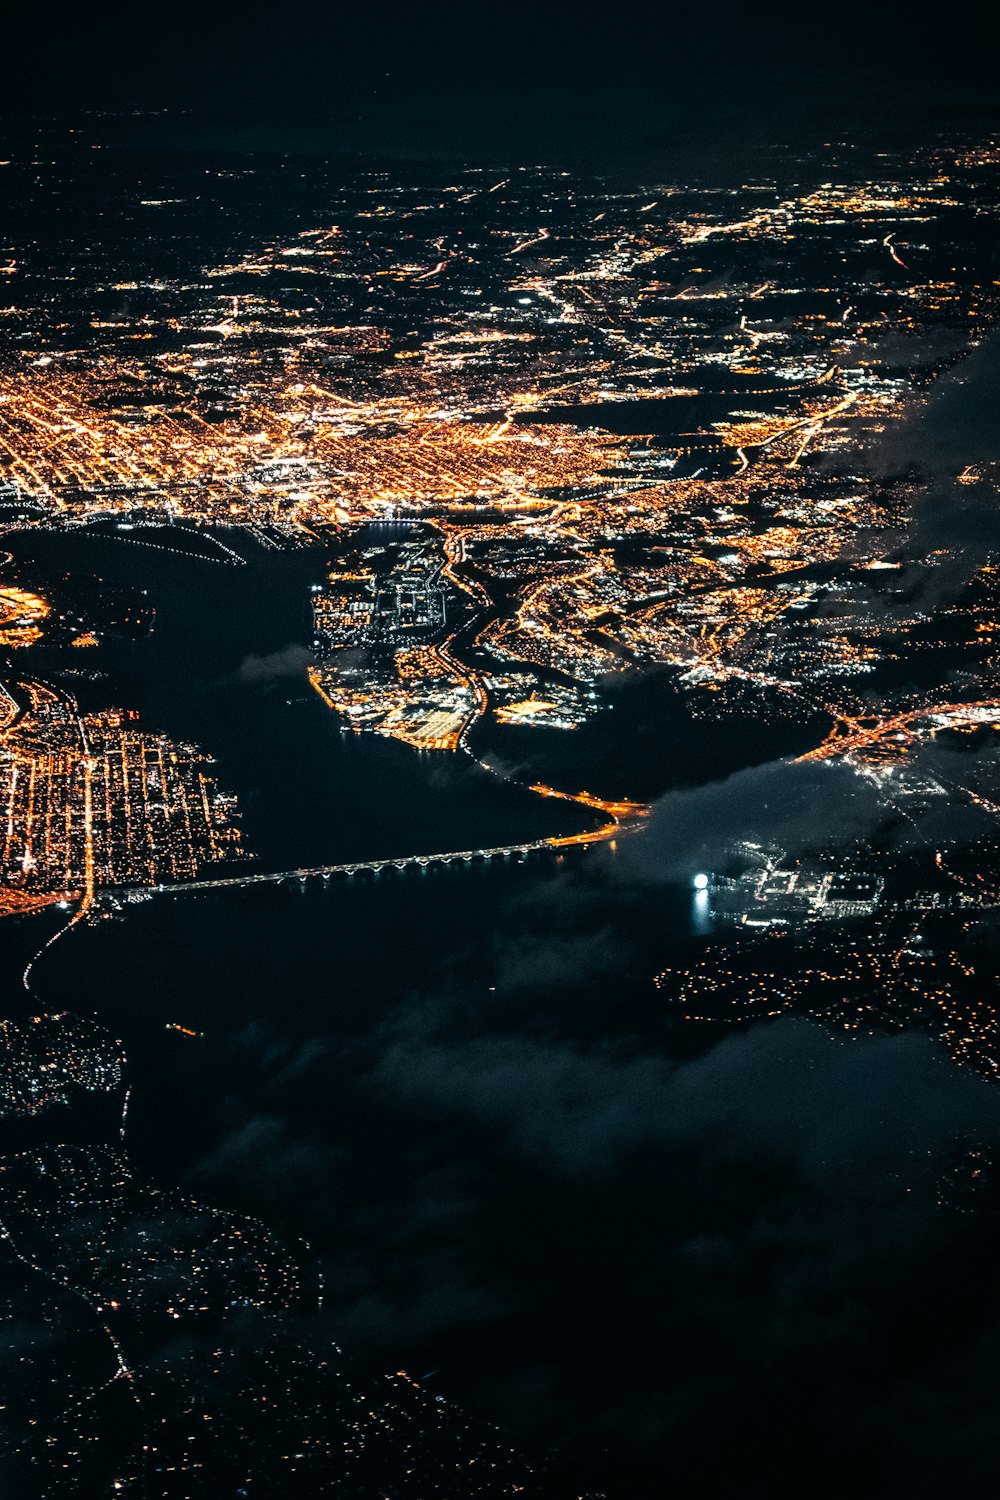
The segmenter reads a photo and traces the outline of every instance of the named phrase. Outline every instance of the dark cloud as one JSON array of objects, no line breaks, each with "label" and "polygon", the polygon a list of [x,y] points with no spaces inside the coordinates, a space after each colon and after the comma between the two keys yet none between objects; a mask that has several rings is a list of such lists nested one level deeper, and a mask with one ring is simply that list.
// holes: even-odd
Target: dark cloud
[{"label": "dark cloud", "polygon": [[913,1175],[914,1166],[954,1137],[976,1129],[1000,1140],[1000,1095],[980,1080],[954,1072],[931,1041],[914,1034],[847,1044],[833,1042],[809,1022],[786,1020],[726,1038],[699,1058],[682,1064],[616,1047],[588,1050],[574,1044],[514,1036],[487,1036],[459,1045],[412,1039],[386,1051],[374,1080],[382,1088],[488,1121],[506,1130],[514,1147],[555,1170],[590,1176],[613,1170],[624,1154],[649,1145],[690,1148],[699,1144],[728,1159],[771,1155],[793,1164],[804,1182],[863,1194]]},{"label": "dark cloud", "polygon": [[855,598],[891,624],[930,615],[959,599],[980,568],[1000,550],[1000,494],[994,484],[976,477],[965,481],[939,479],[918,492],[912,502],[907,526],[893,557],[904,566],[901,571],[887,575],[891,581],[886,593],[858,592]]},{"label": "dark cloud", "polygon": [[432,1243],[443,1234],[419,1229],[403,1204],[407,1240],[405,1251],[401,1242],[399,1258],[382,1267],[382,1276],[375,1277],[363,1253],[338,1259],[328,1277],[328,1291],[337,1301],[336,1336],[347,1348],[401,1350],[457,1333],[462,1338],[474,1337],[476,1327],[501,1320],[515,1299],[501,1277],[479,1279],[471,1273],[461,1242],[457,1247]]},{"label": "dark cloud", "polygon": [[[867,1464],[865,1494],[889,1496],[905,1472],[910,1494],[933,1494],[953,1446],[946,1421],[900,1444],[894,1417],[946,1393],[963,1406],[956,1431],[983,1434],[996,1403],[974,1383],[1000,1374],[997,1306],[946,1292],[968,1248],[953,1240],[953,1221],[928,1209],[929,1184],[954,1139],[1000,1140],[1000,1098],[986,1082],[955,1072],[932,1043],[915,1035],[839,1043],[806,1022],[783,1021],[728,1036],[697,1058],[678,1062],[645,1045],[595,1045],[523,1033],[457,1038],[438,1029],[388,1046],[369,1082],[386,1108],[403,1103],[453,1120],[456,1141],[484,1132],[495,1152],[518,1161],[516,1198],[497,1209],[516,1218],[510,1234],[490,1217],[498,1257],[520,1262],[519,1240],[530,1246],[531,1284],[507,1290],[507,1316],[533,1329],[521,1366],[497,1376],[493,1400],[522,1425],[556,1431],[583,1453],[607,1444],[619,1496],[657,1495],[655,1474],[667,1462],[680,1489],[697,1481],[708,1493],[771,1496],[805,1474],[818,1481],[818,1453],[829,1451],[842,1477]],[[894,1368],[896,1340],[908,1342],[915,1298],[923,1309],[913,1367]],[[927,1314],[928,1297],[949,1299],[946,1333]],[[491,1172],[480,1186],[479,1223],[499,1185]],[[776,1445],[766,1434],[778,1412],[795,1433]],[[723,1409],[725,1443],[710,1441]],[[574,1375],[566,1345],[578,1349],[581,1371]]]},{"label": "dark cloud", "polygon": [[[1000,460],[1000,332],[992,332],[966,357],[939,376],[927,400],[881,438],[874,465],[882,477],[914,473],[923,484],[913,504],[907,535],[899,555],[910,567],[897,583],[896,599],[889,612],[915,607],[930,612],[959,596],[977,569],[1000,548],[1000,502],[995,484],[988,481],[988,469]],[[976,471],[986,469],[986,478]]]},{"label": "dark cloud", "polygon": [[869,836],[886,814],[875,787],[842,763],[780,760],[739,771],[725,780],[693,789],[669,791],[656,802],[644,828],[617,850],[615,869],[623,877],[668,880],[688,878],[699,870],[719,872],[732,865],[740,842],[774,843],[791,855],[815,848],[846,845]]},{"label": "dark cloud", "polygon": [[901,594],[905,605],[916,606],[928,612],[958,597],[978,569],[1000,549],[1000,495],[993,484],[979,481],[972,483],[941,483],[934,486],[915,503],[905,551],[909,566],[901,581]]},{"label": "dark cloud", "polygon": [[923,330],[919,333],[908,333],[895,329],[880,334],[876,332],[869,340],[853,342],[837,354],[837,363],[846,368],[876,364],[912,371],[923,371],[942,362],[952,360],[970,350],[968,336],[959,329],[939,327]]},{"label": "dark cloud", "polygon": [[[236,1047],[241,1084],[256,1078],[265,1106],[228,1122],[198,1176],[199,1190],[297,1225],[322,1256],[330,1332],[350,1351],[379,1366],[434,1372],[430,1385],[568,1453],[579,1477],[574,1494],[607,1488],[612,1500],[659,1496],[667,1467],[678,1489],[759,1500],[818,1486],[828,1466],[842,1489],[864,1472],[866,1497],[938,1494],[955,1447],[972,1442],[988,1478],[992,1450],[981,1446],[1000,1376],[1000,1311],[990,1288],[998,1240],[989,1213],[974,1222],[935,1208],[934,1183],[956,1140],[1000,1143],[1000,1094],[972,1073],[958,1071],[918,1034],[839,1042],[812,1024],[787,1020],[674,1044],[647,989],[641,1027],[624,1007],[618,974],[605,966],[603,925],[592,946],[562,947],[595,913],[643,902],[654,914],[665,892],[614,885],[610,907],[592,901],[564,874],[508,913],[512,939],[474,962],[474,983],[438,989],[428,973],[425,992],[348,1044],[246,1027]],[[607,993],[603,1021],[588,1031],[581,1020],[586,979]],[[533,951],[544,932],[552,932],[554,963]],[[555,984],[560,959],[584,981]],[[954,1416],[921,1422],[924,1404]],[[486,989],[507,965],[510,983]]]},{"label": "dark cloud", "polygon": [[267,686],[282,680],[303,678],[307,669],[315,660],[313,653],[308,648],[296,643],[291,644],[267,655],[250,655],[243,660],[235,675],[235,680],[243,684]]},{"label": "dark cloud", "polygon": [[925,403],[915,408],[911,416],[888,433],[881,444],[881,463],[884,472],[915,468],[928,479],[955,478],[966,466],[1000,461],[1000,333],[992,332],[967,356],[938,379]]},{"label": "dark cloud", "polygon": [[703,297],[708,297],[727,290],[733,284],[735,272],[731,269],[726,269],[717,275],[700,279],[696,277],[687,279],[671,295],[676,300],[697,299]]},{"label": "dark cloud", "polygon": [[605,927],[595,932],[563,936],[548,934],[543,936],[525,935],[500,948],[497,956],[496,977],[497,987],[507,990],[540,986],[568,986],[609,973],[615,969],[620,960],[620,947],[609,928]]},{"label": "dark cloud", "polygon": [[331,1168],[337,1153],[293,1134],[284,1120],[273,1116],[259,1115],[242,1121],[223,1136],[214,1149],[189,1175],[196,1186],[224,1183],[241,1194],[251,1192],[256,1199],[285,1204],[322,1193],[328,1186]]},{"label": "dark cloud", "polygon": [[990,741],[980,741],[959,750],[935,740],[922,746],[912,761],[914,775],[941,789],[941,795],[932,796],[925,807],[909,816],[894,830],[893,847],[902,850],[940,850],[961,848],[993,836],[997,830],[995,816],[990,810],[1000,778],[1000,748]]}]

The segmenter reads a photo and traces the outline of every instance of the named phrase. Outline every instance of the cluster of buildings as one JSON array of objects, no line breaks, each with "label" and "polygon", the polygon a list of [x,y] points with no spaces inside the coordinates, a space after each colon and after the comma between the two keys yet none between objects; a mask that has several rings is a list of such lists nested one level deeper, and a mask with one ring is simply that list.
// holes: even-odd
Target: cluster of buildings
[{"label": "cluster of buildings", "polygon": [[81,715],[70,694],[27,678],[5,694],[9,720],[0,732],[0,914],[17,914],[56,902],[91,901],[97,889],[111,886],[150,885],[193,877],[206,865],[244,858],[235,799],[219,787],[198,747],[142,730],[136,711],[113,709]]}]

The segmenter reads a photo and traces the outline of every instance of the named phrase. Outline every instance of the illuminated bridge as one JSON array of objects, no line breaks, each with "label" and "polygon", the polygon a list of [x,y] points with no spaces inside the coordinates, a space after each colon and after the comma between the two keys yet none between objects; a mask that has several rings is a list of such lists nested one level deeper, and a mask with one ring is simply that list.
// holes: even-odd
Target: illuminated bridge
[{"label": "illuminated bridge", "polygon": [[146,887],[118,888],[121,894],[131,895],[235,888],[263,884],[302,882],[318,877],[324,880],[336,875],[353,875],[368,871],[376,873],[384,871],[458,863],[469,863],[513,856],[523,856],[552,846],[551,840],[539,839],[534,841],[482,849],[402,856],[301,868],[285,871],[250,873],[225,877],[162,884]]}]

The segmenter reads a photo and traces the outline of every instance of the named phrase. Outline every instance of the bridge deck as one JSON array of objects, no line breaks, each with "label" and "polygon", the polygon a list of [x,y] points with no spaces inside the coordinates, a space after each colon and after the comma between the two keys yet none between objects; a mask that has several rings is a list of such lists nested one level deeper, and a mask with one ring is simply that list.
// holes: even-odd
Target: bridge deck
[{"label": "bridge deck", "polygon": [[258,872],[231,876],[161,884],[147,887],[135,886],[117,888],[123,894],[145,892],[163,893],[234,888],[263,884],[328,877],[341,874],[353,874],[365,871],[378,872],[383,870],[490,859],[533,852],[549,847],[549,840],[535,841],[477,850],[447,851],[423,855],[418,854],[357,861],[280,871]]}]

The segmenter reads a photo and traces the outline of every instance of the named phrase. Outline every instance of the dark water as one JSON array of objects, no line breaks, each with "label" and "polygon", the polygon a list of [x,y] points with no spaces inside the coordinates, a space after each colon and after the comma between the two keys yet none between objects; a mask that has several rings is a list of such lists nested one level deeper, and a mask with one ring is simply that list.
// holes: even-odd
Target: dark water
[{"label": "dark water", "polygon": [[[72,684],[82,701],[109,700],[140,709],[145,725],[179,739],[190,738],[218,760],[219,781],[238,795],[244,818],[244,840],[267,868],[289,868],[312,863],[497,845],[588,826],[587,816],[492,779],[468,761],[442,763],[442,756],[421,755],[396,742],[342,731],[337,718],[307,686],[302,658],[311,641],[308,586],[321,577],[328,553],[319,548],[277,552],[238,539],[246,566],[233,566],[160,550],[167,547],[212,549],[208,540],[177,530],[142,528],[116,535],[111,527],[88,529],[68,536],[43,533],[17,536],[9,543],[19,560],[29,558],[53,571],[73,564],[108,579],[148,588],[157,613],[154,633],[140,641],[111,641],[99,653],[73,652],[71,665],[109,669],[115,680],[103,685]],[[71,656],[39,650],[20,660],[26,670],[54,670]]]},{"label": "dark water", "polygon": [[[615,1474],[629,1465],[584,1432],[589,1398],[637,1377],[654,1351],[633,1355],[624,1262],[615,1296],[594,1299],[601,1239],[583,1242],[594,1203],[583,1184],[560,1181],[436,1099],[435,1058],[533,1044],[562,1048],[685,1048],[650,981],[665,957],[700,941],[692,892],[671,886],[638,893],[614,879],[615,852],[598,848],[530,860],[151,898],[120,919],[78,928],[47,951],[34,973],[35,1004],[93,1014],[123,1039],[131,1063],[130,1149],[140,1171],[310,1239],[324,1260],[330,1322],[347,1349],[385,1368],[433,1369],[439,1389],[536,1440],[575,1443]],[[92,530],[17,535],[7,545],[42,574],[70,568],[148,589],[157,614],[153,635],[88,652],[35,651],[18,659],[24,670],[53,671],[68,663],[107,670],[108,679],[79,685],[83,701],[139,707],[146,725],[198,742],[218,758],[218,778],[240,796],[246,842],[269,867],[516,842],[586,825],[586,815],[485,775],[470,762],[423,755],[377,737],[345,735],[297,670],[283,676],[280,653],[309,644],[308,585],[321,575],[324,551],[274,552],[225,536],[249,560],[243,568],[176,556]],[[765,734],[748,718],[725,731],[692,720],[667,677],[656,674],[615,688],[608,709],[576,733],[483,734],[482,745],[564,786],[639,797],[718,776],[810,741],[806,725]],[[20,967],[53,924],[47,915],[5,928],[5,975],[13,1009],[20,1008]],[[643,1196],[622,1203],[624,1256],[643,1251]],[[190,536],[142,530],[124,536],[209,550]],[[204,1034],[192,1040],[164,1028],[171,1021]]]},{"label": "dark water", "polygon": [[[712,447],[712,424],[730,419],[734,410],[746,407],[768,413],[790,410],[793,398],[789,393],[776,392],[773,386],[758,390],[754,383],[729,374],[725,390],[702,389],[693,394],[564,406],[524,414],[521,420],[541,423],[564,422],[583,428],[597,428],[623,436],[650,435],[660,444],[682,441]],[[695,377],[701,385],[710,385],[712,372],[704,371]]]}]

